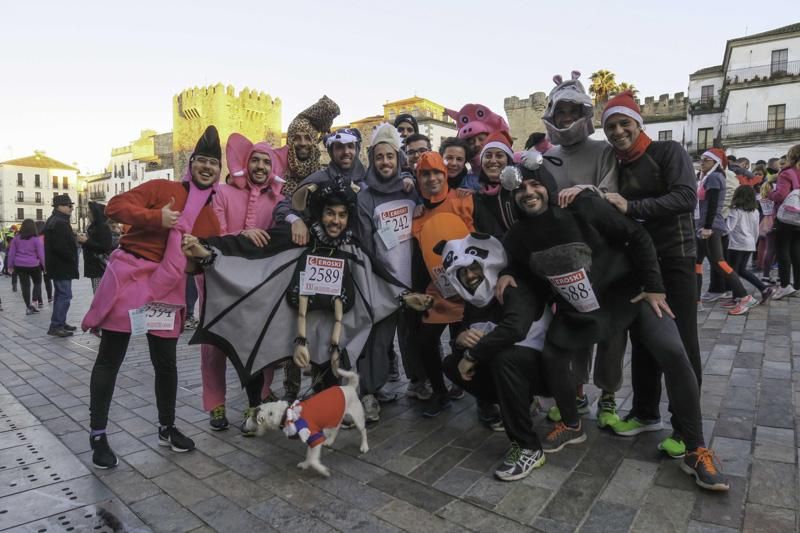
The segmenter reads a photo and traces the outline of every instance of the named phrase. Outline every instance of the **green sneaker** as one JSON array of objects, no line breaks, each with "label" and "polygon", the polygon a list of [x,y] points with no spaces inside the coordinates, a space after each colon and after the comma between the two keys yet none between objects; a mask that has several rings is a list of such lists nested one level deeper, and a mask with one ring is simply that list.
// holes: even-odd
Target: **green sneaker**
[{"label": "green sneaker", "polygon": [[213,431],[222,431],[228,429],[229,423],[226,417],[226,412],[224,404],[211,410],[210,415],[210,429]]},{"label": "green sneaker", "polygon": [[[579,415],[584,415],[589,413],[590,409],[588,395],[584,394],[581,398],[581,396],[576,397],[577,410]],[[555,422],[560,422],[562,419],[560,413],[560,411],[557,406],[552,406],[548,411],[547,416],[550,421]]]},{"label": "green sneaker", "polygon": [[605,428],[619,423],[620,419],[616,412],[616,406],[615,397],[613,393],[603,394],[598,402],[597,419],[598,426],[601,428]]},{"label": "green sneaker", "polygon": [[621,436],[634,436],[644,432],[659,431],[662,429],[661,419],[648,421],[639,419],[628,415],[626,418],[610,426],[614,433]]},{"label": "green sneaker", "polygon": [[686,452],[686,447],[684,442],[677,435],[673,434],[659,443],[658,448],[661,451],[665,452],[669,457],[674,459],[683,458]]},{"label": "green sneaker", "polygon": [[244,412],[243,419],[240,428],[242,435],[246,437],[251,437],[256,435],[255,427],[248,428],[248,421],[255,412],[255,408],[248,407]]}]

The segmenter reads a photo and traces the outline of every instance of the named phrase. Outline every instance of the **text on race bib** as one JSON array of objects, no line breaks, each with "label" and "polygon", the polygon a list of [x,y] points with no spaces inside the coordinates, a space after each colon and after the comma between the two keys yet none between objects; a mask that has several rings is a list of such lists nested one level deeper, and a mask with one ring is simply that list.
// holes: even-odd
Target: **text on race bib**
[{"label": "text on race bib", "polygon": [[596,310],[600,307],[592,287],[585,269],[582,268],[577,271],[556,276],[546,276],[549,282],[559,294],[577,310],[581,312],[588,312]]},{"label": "text on race bib", "polygon": [[774,215],[774,201],[767,199],[761,199],[759,200],[761,207],[763,216]]},{"label": "text on race bib", "polygon": [[433,272],[432,281],[443,298],[450,298],[457,295],[457,292],[451,284],[445,272],[445,269],[441,266],[433,267]]},{"label": "text on race bib", "polygon": [[344,275],[345,259],[332,258],[309,255],[306,260],[305,270],[301,272],[300,283],[300,294],[313,294],[340,295],[342,288],[342,283]]},{"label": "text on race bib", "polygon": [[131,335],[140,335],[144,334],[148,331],[172,331],[175,326],[175,320],[183,306],[160,303],[149,303],[137,309],[128,310],[131,324]]}]

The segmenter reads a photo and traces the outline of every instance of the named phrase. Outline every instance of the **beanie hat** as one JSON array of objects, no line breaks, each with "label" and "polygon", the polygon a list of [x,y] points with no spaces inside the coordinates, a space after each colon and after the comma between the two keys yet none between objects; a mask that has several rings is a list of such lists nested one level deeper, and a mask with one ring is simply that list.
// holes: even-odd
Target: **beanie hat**
[{"label": "beanie hat", "polygon": [[622,114],[634,119],[641,127],[643,124],[643,120],[641,116],[641,110],[634,98],[632,90],[626,90],[610,99],[605,106],[602,116],[602,124],[604,125],[608,118],[614,114]]},{"label": "beanie hat", "polygon": [[221,162],[222,158],[222,153],[218,131],[214,125],[208,126],[203,134],[198,141],[194,150],[193,156],[203,155],[202,156],[214,158]]},{"label": "beanie hat", "polygon": [[396,127],[388,123],[382,123],[374,129],[370,144],[371,148],[381,143],[385,143],[390,145],[394,151],[398,152],[400,151],[401,139]]},{"label": "beanie hat", "polygon": [[335,143],[347,144],[348,143],[354,143],[359,144],[361,141],[361,135],[359,130],[355,128],[341,128],[332,133],[325,138],[325,144],[328,149]]},{"label": "beanie hat", "polygon": [[702,157],[708,158],[714,160],[723,170],[727,169],[728,165],[728,161],[724,150],[720,148],[710,148],[702,154],[701,158]]},{"label": "beanie hat", "polygon": [[441,156],[438,152],[430,151],[422,154],[416,166],[416,170],[417,174],[424,170],[434,170],[442,173],[446,175],[447,173],[447,169]]},{"label": "beanie hat", "polygon": [[508,132],[504,131],[497,131],[492,133],[487,137],[480,153],[481,160],[487,150],[491,148],[497,148],[502,150],[508,157],[509,161],[512,161],[514,157],[514,153],[511,147],[513,142]]},{"label": "beanie hat", "polygon": [[60,194],[53,197],[52,204],[53,207],[64,206],[71,206],[75,204],[71,199],[69,195],[65,193],[66,194]]},{"label": "beanie hat", "polygon": [[404,113],[398,115],[395,119],[393,124],[396,129],[401,123],[406,122],[412,125],[412,127],[415,133],[419,133],[419,127],[416,118],[410,114]]}]

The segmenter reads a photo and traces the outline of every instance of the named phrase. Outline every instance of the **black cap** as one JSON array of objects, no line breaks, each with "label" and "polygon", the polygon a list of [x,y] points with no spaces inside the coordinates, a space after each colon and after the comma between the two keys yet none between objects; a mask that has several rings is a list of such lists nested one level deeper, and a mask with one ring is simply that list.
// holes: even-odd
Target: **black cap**
[{"label": "black cap", "polygon": [[70,205],[69,206],[75,205],[68,194],[59,194],[54,197],[52,203],[53,208],[54,207]]},{"label": "black cap", "polygon": [[209,125],[198,141],[193,153],[195,156],[200,155],[208,157],[215,158],[220,161],[222,160],[222,156],[220,140],[218,132],[214,125]]},{"label": "black cap", "polygon": [[395,119],[393,124],[396,129],[401,123],[406,122],[411,124],[415,133],[419,133],[419,127],[416,118],[410,114],[404,113],[398,115]]}]

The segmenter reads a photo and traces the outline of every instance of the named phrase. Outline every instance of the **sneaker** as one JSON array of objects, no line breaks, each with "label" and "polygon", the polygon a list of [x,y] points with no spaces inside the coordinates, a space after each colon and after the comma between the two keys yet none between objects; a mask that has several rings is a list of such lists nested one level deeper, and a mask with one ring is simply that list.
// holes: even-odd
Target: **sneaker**
[{"label": "sneaker", "polygon": [[733,316],[746,314],[752,307],[759,305],[759,301],[751,295],[747,295],[739,300],[738,304],[732,309],[727,313]]},{"label": "sneaker", "polygon": [[723,297],[723,293],[711,292],[706,292],[701,295],[701,301],[705,303],[709,303],[714,302],[718,300]]},{"label": "sneaker", "polygon": [[185,328],[183,329],[192,330],[196,329],[199,323],[197,319],[193,317],[188,317],[185,322],[184,327]]},{"label": "sneaker", "polygon": [[77,328],[78,327],[67,324],[64,324],[63,328],[64,330],[73,332],[77,330]]},{"label": "sneaker", "polygon": [[229,422],[226,416],[225,405],[221,405],[211,410],[210,415],[210,419],[209,423],[212,431],[221,431],[229,429]]},{"label": "sneaker", "polygon": [[543,442],[543,449],[545,453],[554,453],[559,451],[569,444],[578,444],[586,441],[587,437],[585,433],[582,429],[580,422],[577,428],[571,428],[562,422],[558,422],[555,426],[547,435]]},{"label": "sneaker", "polygon": [[490,429],[494,431],[500,432],[505,430],[499,406],[497,404],[489,403],[478,403],[477,409],[479,420]]},{"label": "sneaker", "polygon": [[107,469],[112,468],[118,465],[118,459],[111,449],[108,443],[106,433],[93,436],[90,436],[90,446],[93,451],[92,460],[94,467],[101,469]]},{"label": "sneaker", "polygon": [[598,402],[597,419],[598,427],[605,428],[619,422],[620,418],[616,412],[616,405],[614,393],[604,393]]},{"label": "sneaker", "polygon": [[520,447],[516,442],[512,441],[510,450],[507,453],[501,466],[495,472],[495,476],[502,481],[512,481],[521,479],[527,476],[535,469],[540,467],[545,463],[546,459],[545,455],[541,449],[535,450]]},{"label": "sneaker", "polygon": [[[584,415],[590,413],[590,407],[589,402],[588,395],[584,394],[583,396],[577,396],[576,398],[577,410],[579,415]],[[548,411],[547,416],[550,421],[555,422],[559,422],[562,420],[558,406],[552,406]]]},{"label": "sneaker", "polygon": [[796,292],[796,289],[792,285],[788,285],[785,287],[778,287],[772,295],[772,300],[779,300],[786,296],[790,296]]},{"label": "sneaker", "polygon": [[432,391],[430,387],[427,382],[410,382],[407,388],[406,396],[410,398],[414,398],[425,401],[429,400],[432,396]]},{"label": "sneaker", "polygon": [[43,308],[43,302],[42,300],[38,300],[38,304],[37,304],[39,309]]},{"label": "sneaker", "polygon": [[705,311],[706,309],[703,304],[702,301],[698,301],[697,304],[697,312],[700,313]]},{"label": "sneaker", "polygon": [[654,420],[642,420],[632,416],[628,415],[625,419],[621,420],[618,423],[610,425],[615,434],[622,436],[634,436],[645,432],[660,431],[662,428],[662,423],[660,419]]},{"label": "sneaker", "polygon": [[731,300],[725,300],[720,302],[720,307],[726,309],[731,309],[735,308],[738,304],[738,300],[734,299],[729,299]]},{"label": "sneaker", "polygon": [[378,401],[373,394],[367,394],[362,397],[361,401],[364,411],[366,422],[377,422],[380,418],[380,406]]},{"label": "sneaker", "polygon": [[452,385],[448,392],[448,397],[452,400],[462,400],[465,396],[465,391],[461,388],[456,385]]},{"label": "sneaker", "polygon": [[760,304],[763,305],[767,304],[772,297],[775,291],[775,287],[766,287],[764,291],[761,292],[761,299]]},{"label": "sneaker", "polygon": [[68,337],[73,335],[73,332],[71,331],[66,330],[62,328],[50,328],[47,332],[48,335],[60,337]]},{"label": "sneaker", "polygon": [[452,407],[452,402],[446,394],[444,396],[432,397],[428,402],[428,404],[423,411],[421,416],[428,418],[433,418],[437,416],[443,411]]},{"label": "sneaker", "polygon": [[163,428],[159,428],[158,435],[158,444],[161,446],[169,446],[173,451],[181,453],[190,451],[195,448],[195,443],[188,437],[184,435],[174,426],[168,426]]},{"label": "sneaker", "polygon": [[681,469],[686,473],[695,477],[697,485],[705,489],[715,491],[728,491],[730,487],[729,483],[725,475],[721,472],[719,463],[713,451],[707,448],[698,448],[694,451],[686,453],[684,459],[681,463]]},{"label": "sneaker", "polygon": [[686,452],[686,445],[680,437],[673,433],[671,436],[665,439],[658,444],[658,450],[665,452],[669,457],[674,459],[683,458]]},{"label": "sneaker", "polygon": [[247,429],[247,421],[252,415],[255,408],[247,407],[244,412],[242,422],[240,425],[240,431],[244,437],[251,437],[256,435],[255,428],[251,429]]},{"label": "sneaker", "polygon": [[25,311],[26,316],[29,315],[33,314],[32,308],[30,307],[28,308],[26,308],[26,313]]},{"label": "sneaker", "polygon": [[387,392],[381,389],[375,393],[375,397],[379,403],[390,403],[396,401],[398,398],[398,394],[391,392]]},{"label": "sneaker", "polygon": [[[36,306],[31,305],[29,308],[31,314],[38,314],[39,312],[38,308],[34,307]],[[66,326],[65,329],[67,329]]]}]

